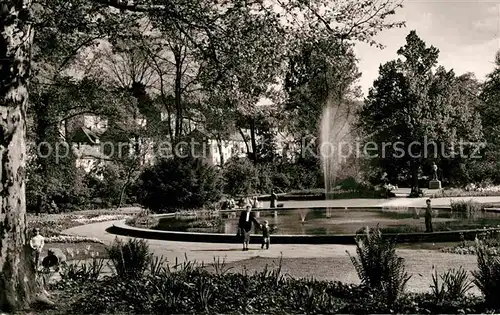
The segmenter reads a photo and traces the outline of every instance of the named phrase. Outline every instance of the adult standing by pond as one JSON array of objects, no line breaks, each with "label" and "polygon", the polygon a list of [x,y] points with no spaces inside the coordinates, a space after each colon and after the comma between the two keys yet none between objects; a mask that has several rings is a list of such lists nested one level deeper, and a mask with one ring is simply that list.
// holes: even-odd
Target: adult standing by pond
[{"label": "adult standing by pond", "polygon": [[270,204],[270,208],[276,208],[277,204],[278,197],[274,190],[273,189],[270,200],[271,201]]},{"label": "adult standing by pond", "polygon": [[256,226],[260,226],[260,223],[256,220],[255,216],[251,211],[251,206],[247,205],[246,207],[246,211],[243,211],[240,216],[239,220],[238,229],[238,235],[242,236],[243,242],[243,251],[247,251],[250,239],[250,234],[252,227],[252,223],[255,223]]}]

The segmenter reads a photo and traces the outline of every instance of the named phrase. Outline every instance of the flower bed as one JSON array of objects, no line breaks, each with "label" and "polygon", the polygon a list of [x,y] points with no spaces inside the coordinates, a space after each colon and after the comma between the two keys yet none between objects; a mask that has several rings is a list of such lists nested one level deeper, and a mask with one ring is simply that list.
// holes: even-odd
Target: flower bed
[{"label": "flower bed", "polygon": [[[500,253],[500,230],[491,230],[484,228],[484,232],[483,232],[477,236],[477,240],[480,240],[488,254],[495,256],[498,256]],[[442,252],[452,253],[456,254],[465,255],[477,255],[477,246],[475,245],[476,241],[466,241],[463,239],[457,246],[451,247],[441,249]]]},{"label": "flower bed", "polygon": [[80,215],[73,219],[71,219],[75,222],[77,222],[81,224],[86,224],[102,222],[111,221],[121,220],[130,218],[130,216],[128,215],[100,215],[96,217],[89,217],[81,215]]},{"label": "flower bed", "polygon": [[495,196],[500,196],[500,186],[483,186],[476,184],[469,184],[464,188],[455,188],[445,189],[438,192],[430,196],[432,198],[455,197],[462,197]]},{"label": "flower bed", "polygon": [[57,236],[46,237],[45,239],[45,243],[95,243],[104,244],[102,241],[96,238],[66,235],[59,235]]}]

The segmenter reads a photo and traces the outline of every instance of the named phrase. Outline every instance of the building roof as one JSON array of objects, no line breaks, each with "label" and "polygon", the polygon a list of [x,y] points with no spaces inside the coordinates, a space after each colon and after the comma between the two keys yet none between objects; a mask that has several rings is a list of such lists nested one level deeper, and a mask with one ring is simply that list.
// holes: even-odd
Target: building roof
[{"label": "building roof", "polygon": [[71,138],[73,142],[77,143],[86,144],[98,144],[100,135],[96,133],[85,127],[79,127],[73,134]]}]

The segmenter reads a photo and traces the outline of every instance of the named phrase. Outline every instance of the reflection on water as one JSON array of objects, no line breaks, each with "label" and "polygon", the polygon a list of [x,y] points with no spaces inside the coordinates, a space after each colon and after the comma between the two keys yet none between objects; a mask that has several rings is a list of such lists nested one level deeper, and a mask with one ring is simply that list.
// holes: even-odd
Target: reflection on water
[{"label": "reflection on water", "polygon": [[[274,234],[293,235],[305,234],[310,235],[341,234],[353,234],[366,227],[374,228],[378,225],[383,231],[396,233],[425,231],[424,210],[412,208],[400,209],[369,210],[318,208],[309,208],[307,209],[254,211],[258,221],[262,223],[267,220],[272,229]],[[187,217],[182,215],[168,218],[162,218],[155,229],[164,230],[236,234],[240,211],[235,212],[221,212],[217,215],[204,216],[200,215]],[[477,213],[471,216],[466,214],[434,209],[433,223],[436,230],[443,230],[475,228],[500,224],[500,215],[495,213]]]}]

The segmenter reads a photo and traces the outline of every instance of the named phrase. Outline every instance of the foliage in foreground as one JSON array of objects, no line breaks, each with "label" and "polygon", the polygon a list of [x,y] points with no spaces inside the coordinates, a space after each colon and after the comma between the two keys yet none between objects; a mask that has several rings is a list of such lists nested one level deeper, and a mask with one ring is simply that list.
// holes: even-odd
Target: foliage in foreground
[{"label": "foliage in foreground", "polygon": [[391,307],[404,292],[406,284],[411,277],[405,272],[404,259],[396,256],[396,244],[392,241],[383,239],[381,231],[378,229],[372,232],[367,228],[364,234],[356,236],[356,249],[357,257],[349,256],[363,285],[369,288],[378,294],[386,298],[385,302]]},{"label": "foliage in foreground", "polygon": [[107,251],[114,271],[117,277],[125,279],[140,278],[144,275],[153,260],[153,256],[146,241],[142,239],[129,239],[126,243],[117,238]]},{"label": "foliage in foreground", "polygon": [[500,302],[498,298],[500,295],[500,258],[497,256],[491,255],[484,244],[480,241],[476,240],[477,259],[478,269],[472,272],[474,278],[474,282],[484,296],[486,304],[491,307],[498,308],[500,307]]},{"label": "foliage in foreground", "polygon": [[107,277],[97,282],[88,281],[84,290],[85,294],[72,305],[72,311],[88,314],[117,313],[154,314],[220,313],[237,314],[245,313],[260,314],[331,314],[346,313],[355,314],[378,313],[461,313],[481,312],[485,310],[482,298],[466,295],[458,296],[454,299],[438,299],[432,293],[420,294],[402,294],[394,303],[388,304],[386,298],[381,294],[362,286],[344,284],[340,282],[319,281],[311,279],[295,279],[281,274],[279,269],[262,271],[251,274],[231,273],[223,266],[209,270],[193,263],[186,263],[176,268],[157,268],[138,278]]},{"label": "foliage in foreground", "polygon": [[[470,313],[487,312],[496,305],[484,304],[484,298],[466,295],[472,285],[468,275],[463,269],[450,270],[439,276],[435,270],[430,293],[412,294],[404,292],[404,286],[408,280],[402,260],[395,255],[393,244],[382,239],[377,229],[373,234],[367,231],[358,242],[358,258],[352,258],[362,281],[361,285],[350,285],[339,282],[319,281],[311,279],[297,279],[281,274],[281,264],[274,270],[265,269],[253,274],[232,272],[224,263],[217,260],[209,267],[190,262],[168,266],[162,258],[151,259],[149,248],[145,241],[133,240],[126,243],[116,242],[113,246],[115,252],[120,253],[122,270],[128,270],[99,280],[96,274],[102,265],[97,260],[90,266],[65,272],[64,281],[78,285],[64,287],[68,296],[77,296],[68,312],[91,314],[105,313],[110,314],[166,314],[206,313],[299,314],[326,314],[349,313],[354,314],[377,313]],[[483,291],[488,301],[499,292],[494,284],[498,277],[488,273],[487,264],[480,265],[480,275],[474,273],[476,285],[485,287]],[[491,263],[486,252],[481,259]],[[499,269],[497,263],[494,268]]]}]

